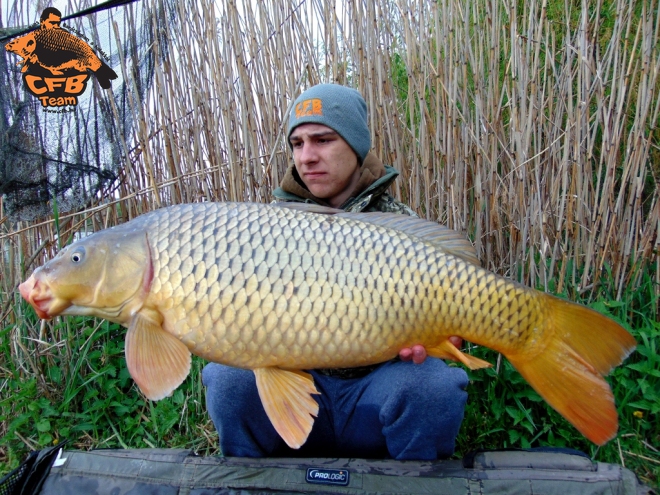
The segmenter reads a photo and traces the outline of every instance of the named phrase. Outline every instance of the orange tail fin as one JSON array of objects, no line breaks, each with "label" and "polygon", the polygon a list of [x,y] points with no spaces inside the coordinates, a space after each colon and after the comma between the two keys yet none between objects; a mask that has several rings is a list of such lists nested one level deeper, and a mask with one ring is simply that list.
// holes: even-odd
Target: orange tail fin
[{"label": "orange tail fin", "polygon": [[549,317],[546,323],[547,345],[541,353],[532,357],[517,355],[507,356],[513,365],[548,403],[571,423],[587,438],[598,445],[602,445],[614,437],[618,428],[618,418],[613,396],[609,385],[602,377],[619,364],[634,350],[636,342],[628,332],[612,320],[588,308],[547,295],[544,302],[549,308]]}]

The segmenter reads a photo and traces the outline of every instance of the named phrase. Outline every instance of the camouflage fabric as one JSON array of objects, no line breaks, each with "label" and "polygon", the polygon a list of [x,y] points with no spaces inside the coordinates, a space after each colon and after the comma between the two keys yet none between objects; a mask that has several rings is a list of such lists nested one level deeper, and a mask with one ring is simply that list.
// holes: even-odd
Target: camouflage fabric
[{"label": "camouflage fabric", "polygon": [[351,212],[389,212],[406,215],[414,217],[419,217],[409,206],[397,200],[388,193],[384,192],[378,194],[369,194],[365,196],[362,195],[349,203],[344,209]]},{"label": "camouflage fabric", "polygon": [[466,456],[463,460],[425,461],[408,461],[318,458],[275,458],[199,457],[189,451],[172,449],[137,449],[131,450],[64,451],[45,479],[40,495],[127,495],[131,494],[176,495],[184,494],[197,495],[286,493],[290,494],[317,493],[354,494],[358,493],[383,494],[470,494],[497,495],[514,493],[521,495],[544,494],[579,495],[640,495],[653,493],[649,488],[641,485],[633,473],[620,465],[594,462],[578,451],[541,451],[534,449],[524,451],[484,452]]}]

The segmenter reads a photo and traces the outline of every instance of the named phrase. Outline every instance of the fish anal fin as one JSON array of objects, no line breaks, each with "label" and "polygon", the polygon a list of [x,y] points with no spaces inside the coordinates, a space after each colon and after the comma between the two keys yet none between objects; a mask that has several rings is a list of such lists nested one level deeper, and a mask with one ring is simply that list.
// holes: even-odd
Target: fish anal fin
[{"label": "fish anal fin", "polygon": [[311,395],[320,393],[316,390],[312,377],[308,373],[292,370],[285,370],[273,367],[254,369],[258,391],[265,410],[275,429],[289,447],[297,449],[305,443],[314,423],[314,418],[318,415],[319,406]]},{"label": "fish anal fin", "polygon": [[189,373],[191,364],[191,354],[188,348],[177,338],[164,330],[155,317],[139,312],[133,318],[126,335],[125,352],[129,373],[145,396],[152,400],[160,400],[170,395],[183,381]]},{"label": "fish anal fin", "polygon": [[445,340],[437,346],[433,347],[426,347],[427,354],[433,357],[455,361],[463,364],[472,370],[477,369],[492,367],[492,364],[488,362],[462,352],[452,344],[449,340]]},{"label": "fish anal fin", "polygon": [[621,363],[635,347],[635,340],[628,332],[615,322],[591,309],[544,294],[544,306],[547,312],[544,346],[540,352],[529,354],[517,353],[506,356],[520,373],[545,400],[580,431],[586,438],[599,445],[603,445],[615,436],[618,428],[618,418],[613,394],[608,384],[603,378],[613,367]]}]

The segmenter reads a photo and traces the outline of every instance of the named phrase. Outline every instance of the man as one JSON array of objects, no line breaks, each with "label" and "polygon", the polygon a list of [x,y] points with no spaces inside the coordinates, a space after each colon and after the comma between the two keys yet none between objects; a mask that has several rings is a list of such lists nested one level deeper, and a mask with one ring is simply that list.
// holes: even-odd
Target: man
[{"label": "man", "polygon": [[61,12],[57,8],[51,7],[46,7],[42,12],[40,19],[40,29],[60,29],[61,19]]},{"label": "man", "polygon": [[[211,363],[203,369],[203,381],[207,389],[207,407],[219,434],[223,455],[252,457],[269,456],[353,457],[430,460],[451,455],[463,415],[466,398],[467,375],[462,369],[448,366],[440,359],[428,358],[422,346],[401,350],[400,359],[377,365],[357,368],[310,370],[318,391],[319,413],[307,442],[298,450],[290,449],[275,431],[261,405],[253,372]],[[289,119],[288,138],[294,157],[294,165],[288,169],[281,186],[274,191],[275,200],[315,203],[351,211],[384,211],[416,216],[411,209],[385,192],[399,173],[395,169],[383,165],[370,150],[371,140],[367,122],[366,104],[360,93],[353,89],[333,84],[321,84],[313,87],[301,94],[295,102]]]}]

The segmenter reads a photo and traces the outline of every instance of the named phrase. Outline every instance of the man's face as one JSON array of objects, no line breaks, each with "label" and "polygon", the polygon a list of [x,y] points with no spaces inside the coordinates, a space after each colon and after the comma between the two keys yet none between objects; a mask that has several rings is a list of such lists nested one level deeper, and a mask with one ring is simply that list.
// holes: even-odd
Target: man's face
[{"label": "man's face", "polygon": [[41,27],[45,29],[58,28],[60,27],[61,18],[58,16],[52,13],[50,13],[47,19],[41,21]]},{"label": "man's face", "polygon": [[333,207],[341,206],[349,197],[360,177],[360,170],[357,155],[343,138],[332,129],[324,125],[308,123],[296,127],[290,136],[296,169],[302,180],[312,194],[319,198],[324,199]]}]

